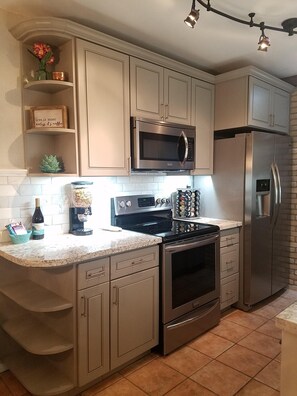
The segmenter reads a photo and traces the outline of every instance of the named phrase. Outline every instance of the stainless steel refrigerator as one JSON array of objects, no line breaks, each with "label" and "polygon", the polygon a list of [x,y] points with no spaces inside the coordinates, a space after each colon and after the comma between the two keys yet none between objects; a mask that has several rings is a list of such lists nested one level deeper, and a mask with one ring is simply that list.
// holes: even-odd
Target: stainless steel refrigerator
[{"label": "stainless steel refrigerator", "polygon": [[201,214],[208,217],[221,218],[242,221],[241,240],[240,287],[240,300],[238,306],[247,309],[287,286],[288,282],[290,237],[290,207],[291,145],[289,136],[275,134],[263,132],[251,132],[236,135],[230,138],[219,139],[215,141],[214,168],[214,175],[209,179],[197,186],[201,188]]}]

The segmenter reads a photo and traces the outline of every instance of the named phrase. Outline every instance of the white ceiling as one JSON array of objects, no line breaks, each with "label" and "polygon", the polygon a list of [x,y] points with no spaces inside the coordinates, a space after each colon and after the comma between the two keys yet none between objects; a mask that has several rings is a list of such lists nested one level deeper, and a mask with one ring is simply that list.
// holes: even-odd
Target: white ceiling
[{"label": "white ceiling", "polygon": [[[30,17],[46,15],[67,18],[171,57],[199,68],[210,73],[217,74],[237,68],[252,64],[281,78],[297,75],[297,34],[290,37],[285,33],[266,30],[266,35],[270,37],[271,45],[267,53],[257,51],[257,44],[261,31],[257,28],[251,28],[226,19],[206,10],[196,2],[196,8],[200,8],[200,18],[194,29],[188,28],[183,22],[191,8],[192,0],[32,0],[0,0],[0,8]],[[257,24],[263,21],[267,24],[280,27],[283,20],[297,16],[297,2],[293,0],[251,0],[247,1],[229,0],[211,0],[212,6],[239,18],[249,20],[248,15],[251,11],[256,13],[254,20]]]}]

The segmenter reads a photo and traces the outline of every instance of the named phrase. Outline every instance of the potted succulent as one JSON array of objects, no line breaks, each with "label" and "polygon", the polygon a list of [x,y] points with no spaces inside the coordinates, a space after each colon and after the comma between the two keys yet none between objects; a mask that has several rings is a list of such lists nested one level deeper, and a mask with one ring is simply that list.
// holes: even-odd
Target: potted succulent
[{"label": "potted succulent", "polygon": [[56,156],[57,155],[44,155],[41,162],[40,167],[41,171],[45,173],[58,173],[64,170],[63,163],[63,161],[58,159]]}]

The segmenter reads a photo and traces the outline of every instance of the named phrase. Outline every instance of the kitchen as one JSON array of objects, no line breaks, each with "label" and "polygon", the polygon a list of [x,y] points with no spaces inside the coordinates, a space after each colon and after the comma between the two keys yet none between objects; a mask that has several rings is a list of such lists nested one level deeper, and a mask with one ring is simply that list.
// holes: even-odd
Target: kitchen
[{"label": "kitchen", "polygon": [[[20,127],[15,127],[16,137],[11,132],[7,133],[7,128],[13,123],[20,125],[21,111],[18,118],[15,114],[15,106],[18,106],[19,99],[17,91],[12,91],[11,87],[15,86],[15,75],[19,75],[18,68],[15,64],[16,73],[1,83],[8,84],[7,93],[8,101],[3,109],[8,109],[3,118],[6,122],[1,129],[5,135],[2,141],[8,141],[9,151],[3,146],[4,153],[2,157],[3,163],[3,170],[1,178],[3,185],[1,189],[3,196],[1,215],[3,221],[2,228],[10,218],[17,218],[26,221],[31,217],[34,203],[33,196],[41,196],[43,209],[46,219],[48,233],[68,232],[68,200],[64,186],[77,178],[70,177],[66,178],[26,177],[23,169],[22,148],[22,140],[19,133]],[[141,192],[149,193],[153,191],[163,196],[164,192],[173,191],[178,187],[184,187],[194,184],[192,176],[144,176],[131,176],[120,176],[114,177],[110,176],[94,178],[94,188],[97,201],[94,205],[92,219],[93,227],[109,223],[109,200],[110,196]],[[8,53],[18,54],[18,44],[11,36],[7,29],[3,29],[3,46],[9,49]],[[291,281],[294,286],[294,251],[292,251],[292,270]],[[9,62],[5,69],[5,61],[3,65],[3,73],[13,66]],[[4,170],[12,167],[9,172]]]}]

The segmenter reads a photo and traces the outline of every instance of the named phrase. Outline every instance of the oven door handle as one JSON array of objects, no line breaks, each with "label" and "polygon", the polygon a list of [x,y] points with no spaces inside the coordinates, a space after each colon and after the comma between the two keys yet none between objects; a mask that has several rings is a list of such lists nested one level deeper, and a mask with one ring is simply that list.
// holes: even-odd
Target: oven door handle
[{"label": "oven door handle", "polygon": [[216,241],[219,237],[219,235],[215,235],[210,237],[209,236],[201,237],[197,237],[196,241],[188,242],[178,242],[174,244],[170,245],[165,245],[165,251],[170,253],[171,252],[175,252],[187,249],[189,249],[202,246],[216,242]]}]

